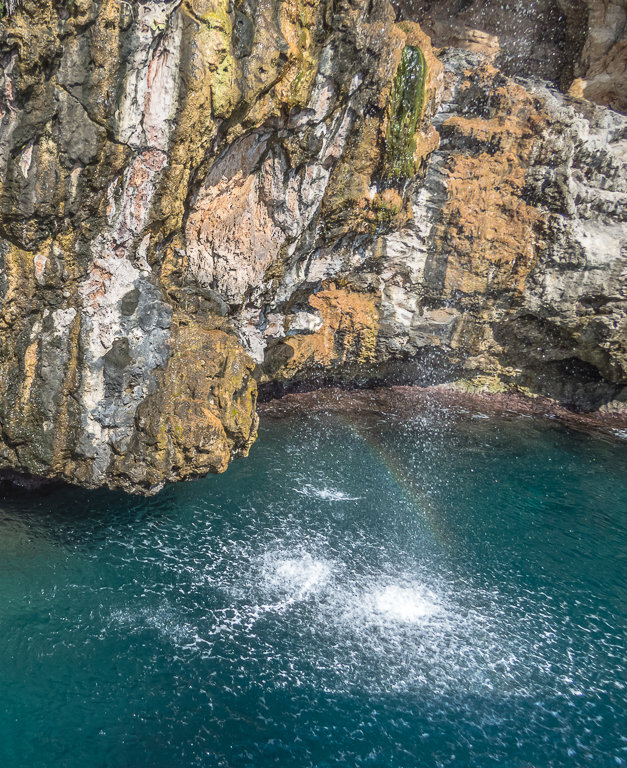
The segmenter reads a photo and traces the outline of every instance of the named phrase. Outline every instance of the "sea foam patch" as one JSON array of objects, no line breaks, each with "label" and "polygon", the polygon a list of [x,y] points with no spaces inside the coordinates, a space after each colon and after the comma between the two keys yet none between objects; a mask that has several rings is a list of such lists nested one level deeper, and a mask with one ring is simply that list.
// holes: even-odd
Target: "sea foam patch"
[{"label": "sea foam patch", "polygon": [[360,500],[364,497],[358,496],[351,496],[351,495],[335,489],[326,487],[317,487],[312,484],[306,484],[298,488],[293,488],[296,492],[302,495],[326,501],[355,501]]},{"label": "sea foam patch", "polygon": [[282,593],[296,599],[303,599],[322,590],[330,579],[333,569],[332,563],[322,558],[316,557],[308,553],[296,553],[274,552],[266,555],[262,567],[262,579],[266,588]]},{"label": "sea foam patch", "polygon": [[421,586],[405,586],[393,584],[375,589],[365,595],[365,604],[370,610],[371,617],[376,620],[380,618],[385,620],[411,624],[422,622],[432,617],[442,613],[442,607],[438,604],[435,594]]}]

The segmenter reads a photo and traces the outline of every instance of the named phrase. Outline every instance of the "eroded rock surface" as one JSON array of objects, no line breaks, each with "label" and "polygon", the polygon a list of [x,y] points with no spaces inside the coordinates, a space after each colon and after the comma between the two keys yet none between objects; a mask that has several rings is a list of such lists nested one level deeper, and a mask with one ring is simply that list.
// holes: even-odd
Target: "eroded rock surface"
[{"label": "eroded rock surface", "polygon": [[[225,469],[233,457],[246,454],[255,438],[257,382],[269,387],[328,381],[455,381],[467,389],[488,387],[542,393],[579,408],[623,408],[627,378],[627,258],[625,242],[627,119],[621,115],[624,19],[611,2],[563,0],[492,17],[487,2],[463,3],[444,24],[441,3],[379,0],[237,0],[74,0],[26,0],[5,7],[0,32],[0,469],[149,494],[167,482]],[[547,17],[556,21],[544,49],[519,47],[540,34]]]}]

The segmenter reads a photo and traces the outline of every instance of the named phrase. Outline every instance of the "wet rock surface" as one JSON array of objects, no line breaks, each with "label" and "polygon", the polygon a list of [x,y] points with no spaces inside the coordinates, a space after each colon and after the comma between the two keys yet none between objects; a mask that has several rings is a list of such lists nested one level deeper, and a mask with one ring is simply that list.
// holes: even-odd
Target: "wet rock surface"
[{"label": "wet rock surface", "polygon": [[399,17],[419,22],[438,47],[457,47],[487,55],[505,74],[512,76],[537,77],[550,81],[575,95],[623,112],[627,112],[627,8],[622,0],[545,0],[504,2],[494,0],[392,0]]},{"label": "wet rock surface", "polygon": [[[21,474],[149,493],[172,481],[226,468],[232,457],[246,454],[256,435],[256,384],[276,390],[327,382],[458,381],[458,389],[512,390],[548,396],[574,409],[625,409],[627,375],[625,227],[627,119],[621,115],[622,17],[612,3],[566,3],[491,17],[487,3],[467,3],[443,25],[439,3],[358,2],[179,0],[121,3],[116,0],[24,1],[6,8],[0,31],[0,466]],[[529,56],[515,42],[539,36],[545,17],[557,20],[546,47]]]}]

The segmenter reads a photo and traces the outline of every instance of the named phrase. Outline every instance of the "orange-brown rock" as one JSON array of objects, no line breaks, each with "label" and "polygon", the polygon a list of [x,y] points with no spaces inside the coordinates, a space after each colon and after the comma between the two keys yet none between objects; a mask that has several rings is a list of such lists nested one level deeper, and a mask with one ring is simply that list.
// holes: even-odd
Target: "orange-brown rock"
[{"label": "orange-brown rock", "polygon": [[372,294],[358,292],[331,284],[309,297],[309,305],[319,316],[322,326],[313,333],[291,336],[270,352],[270,364],[274,366],[271,375],[274,381],[309,379],[317,377],[332,377],[338,374],[342,377],[366,373],[376,361],[376,346],[379,320],[378,297]]},{"label": "orange-brown rock", "polygon": [[527,278],[535,264],[538,248],[540,211],[525,200],[525,177],[535,146],[548,121],[535,107],[532,95],[523,88],[511,82],[505,84],[500,73],[489,64],[470,72],[460,88],[459,97],[472,99],[480,91],[491,107],[486,117],[453,116],[442,124],[440,133],[463,150],[450,155],[446,170],[448,195],[435,234],[438,251],[446,254],[447,265],[443,289],[443,298],[458,293],[483,295],[496,292],[522,292]]}]

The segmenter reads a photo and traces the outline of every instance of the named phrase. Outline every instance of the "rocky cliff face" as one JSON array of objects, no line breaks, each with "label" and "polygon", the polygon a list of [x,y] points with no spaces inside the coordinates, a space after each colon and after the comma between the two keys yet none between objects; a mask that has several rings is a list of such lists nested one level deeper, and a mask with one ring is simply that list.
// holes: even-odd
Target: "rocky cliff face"
[{"label": "rocky cliff face", "polygon": [[[502,9],[497,26],[486,2],[461,3],[445,24],[437,2],[391,4],[388,0],[143,0],[25,0],[4,7],[0,38],[0,465],[13,471],[150,493],[166,482],[226,468],[232,457],[246,454],[255,436],[257,382],[268,388],[331,380],[457,381],[460,387],[522,388],[586,409],[624,401],[627,367],[625,214],[627,123],[621,77],[624,19],[610,2],[546,4],[554,22],[537,66],[514,41],[524,39],[525,17]],[[526,26],[540,36],[542,26],[534,15]],[[604,23],[614,35],[596,34]]]}]

